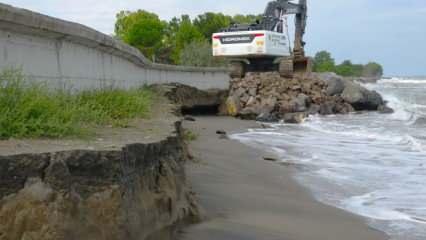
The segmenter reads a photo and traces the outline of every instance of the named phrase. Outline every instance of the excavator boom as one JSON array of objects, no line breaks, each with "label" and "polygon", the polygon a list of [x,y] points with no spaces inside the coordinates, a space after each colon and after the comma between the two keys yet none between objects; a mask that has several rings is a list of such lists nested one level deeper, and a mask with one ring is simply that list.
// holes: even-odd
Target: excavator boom
[{"label": "excavator boom", "polygon": [[265,10],[262,23],[265,25],[265,29],[272,30],[277,23],[282,20],[279,18],[283,15],[295,15],[295,28],[294,53],[300,57],[304,57],[304,44],[303,37],[305,33],[306,28],[307,16],[307,0],[299,0],[298,4],[293,3],[288,0],[278,0],[269,2]]}]

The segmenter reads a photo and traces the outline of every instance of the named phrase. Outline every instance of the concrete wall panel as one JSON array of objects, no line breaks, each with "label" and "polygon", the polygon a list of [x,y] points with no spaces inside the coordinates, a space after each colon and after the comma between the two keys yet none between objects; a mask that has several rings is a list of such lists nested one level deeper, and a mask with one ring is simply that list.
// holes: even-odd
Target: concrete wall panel
[{"label": "concrete wall panel", "polygon": [[214,88],[225,89],[229,86],[229,77],[226,69],[210,68],[200,68],[154,64],[148,60],[136,49],[99,32],[82,25],[53,18],[26,10],[12,7],[8,5],[0,4],[0,69],[11,68],[22,68],[24,74],[34,81],[42,81],[47,83],[52,87],[62,87],[73,88],[77,90],[100,88],[112,86],[123,88],[139,87],[145,84],[152,84],[178,82],[202,89]]}]

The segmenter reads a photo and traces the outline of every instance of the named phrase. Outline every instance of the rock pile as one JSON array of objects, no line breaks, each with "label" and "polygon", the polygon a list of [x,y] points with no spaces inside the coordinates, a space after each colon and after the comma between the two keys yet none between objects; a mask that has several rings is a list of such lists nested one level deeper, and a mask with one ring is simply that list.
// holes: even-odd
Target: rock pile
[{"label": "rock pile", "polygon": [[272,122],[282,120],[289,123],[301,123],[306,116],[313,114],[329,115],[332,114],[345,114],[356,111],[370,110],[382,110],[385,112],[390,112],[381,96],[376,92],[367,89],[358,84],[333,74],[311,74],[304,76],[296,76],[293,78],[282,78],[277,72],[266,72],[262,73],[248,73],[245,78],[236,78],[231,81],[230,93],[226,103],[226,110],[229,115],[240,117],[244,119],[253,119]]}]

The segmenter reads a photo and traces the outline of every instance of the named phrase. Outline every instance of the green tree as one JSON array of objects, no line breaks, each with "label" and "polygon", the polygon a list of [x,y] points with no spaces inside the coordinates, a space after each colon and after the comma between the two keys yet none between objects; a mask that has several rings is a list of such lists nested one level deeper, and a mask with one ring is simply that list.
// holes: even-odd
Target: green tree
[{"label": "green tree", "polygon": [[331,72],[335,71],[335,60],[332,58],[330,53],[326,51],[321,51],[317,53],[314,58],[314,71],[319,72]]},{"label": "green tree", "polygon": [[254,23],[258,20],[260,20],[262,16],[260,15],[244,15],[238,14],[232,17],[232,22],[242,24],[247,24]]},{"label": "green tree", "polygon": [[214,58],[212,54],[212,50],[211,43],[206,40],[201,41],[194,41],[186,45],[180,54],[180,61],[179,61],[181,65],[201,67],[218,67],[227,65],[225,59],[219,58]]},{"label": "green tree", "polygon": [[364,65],[362,64],[353,64],[352,67],[353,76],[360,77],[361,77],[363,73]]},{"label": "green tree", "polygon": [[178,26],[177,31],[174,35],[174,40],[172,58],[176,64],[179,64],[180,56],[181,51],[185,48],[186,45],[192,42],[197,41],[201,41],[205,39],[203,35],[193,24],[189,16],[184,14],[178,22]]},{"label": "green tree", "polygon": [[383,76],[383,67],[379,64],[375,62],[369,62],[369,63],[365,65],[363,69],[362,76],[367,77],[379,77]]},{"label": "green tree", "polygon": [[174,17],[166,24],[165,33],[163,39],[163,43],[161,48],[159,49],[159,53],[157,57],[157,61],[163,63],[167,64],[171,64],[175,63],[175,62],[172,57],[176,43],[176,33],[178,32],[180,24],[180,18]]},{"label": "green tree", "polygon": [[122,11],[116,15],[115,33],[121,40],[139,49],[145,56],[154,60],[156,55],[161,48],[163,43],[163,38],[165,34],[166,24],[165,22],[161,21],[157,15],[143,10],[139,10],[135,12],[126,11]]},{"label": "green tree", "polygon": [[338,75],[345,76],[355,76],[355,73],[352,62],[350,60],[346,60],[341,63],[342,64],[337,65],[335,71]]},{"label": "green tree", "polygon": [[201,15],[197,15],[199,16],[194,19],[194,26],[196,26],[198,30],[202,33],[205,38],[210,40],[212,36],[213,33],[220,31],[220,29],[224,28],[229,26],[232,20],[232,17],[228,16],[225,15],[221,13],[216,13],[208,12]]},{"label": "green tree", "polygon": [[221,13],[216,13],[208,12],[203,14],[199,15],[194,19],[193,23],[204,36],[207,39],[211,40],[212,34],[219,31],[224,28],[229,27],[231,23],[248,24],[255,22],[262,17],[259,15],[243,15],[239,14],[234,16],[225,15]]},{"label": "green tree", "polygon": [[354,64],[349,60],[344,61],[340,64],[336,66],[335,61],[332,57],[330,53],[326,51],[321,51],[315,54],[314,61],[314,72],[334,72],[341,76],[356,77],[362,77],[360,76],[369,77],[381,77],[383,74],[383,67],[379,64],[375,62],[371,62],[365,65],[361,64]]}]

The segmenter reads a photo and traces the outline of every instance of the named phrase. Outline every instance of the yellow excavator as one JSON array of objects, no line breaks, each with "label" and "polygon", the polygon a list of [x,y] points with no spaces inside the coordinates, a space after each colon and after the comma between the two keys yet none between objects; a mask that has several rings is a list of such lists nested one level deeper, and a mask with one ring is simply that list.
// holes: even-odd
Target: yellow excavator
[{"label": "yellow excavator", "polygon": [[[230,60],[231,68],[231,77],[236,78],[244,77],[246,72],[255,72],[278,71],[282,77],[293,77],[294,73],[304,73],[312,71],[312,60],[305,56],[303,37],[305,33],[307,18],[307,0],[299,0],[298,4],[290,0],[276,0],[268,3],[262,18],[255,23],[249,24],[233,24],[227,28],[223,29],[218,33],[214,33],[212,37],[213,52],[213,56],[218,57],[224,57]],[[289,35],[289,29],[287,23],[287,15],[295,15],[295,31],[294,46],[292,49]]]}]

